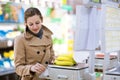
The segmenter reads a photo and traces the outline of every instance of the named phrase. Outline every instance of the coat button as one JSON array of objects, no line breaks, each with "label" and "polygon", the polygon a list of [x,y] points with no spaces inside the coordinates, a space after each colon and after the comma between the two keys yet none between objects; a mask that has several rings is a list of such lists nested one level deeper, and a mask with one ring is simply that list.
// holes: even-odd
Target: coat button
[{"label": "coat button", "polygon": [[44,54],[46,51],[47,50],[43,50]]},{"label": "coat button", "polygon": [[37,51],[37,54],[41,53],[39,52],[41,51]]},{"label": "coat button", "polygon": [[45,63],[46,64],[48,64],[47,60]]}]

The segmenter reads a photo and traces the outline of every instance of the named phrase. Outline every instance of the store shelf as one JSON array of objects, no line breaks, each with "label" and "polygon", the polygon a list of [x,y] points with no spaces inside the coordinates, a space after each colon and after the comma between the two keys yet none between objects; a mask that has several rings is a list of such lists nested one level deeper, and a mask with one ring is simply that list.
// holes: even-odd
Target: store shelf
[{"label": "store shelf", "polygon": [[15,69],[13,67],[12,69],[8,69],[3,71],[0,71],[0,76],[2,76],[15,73]]},{"label": "store shelf", "polygon": [[3,39],[5,40],[0,40],[0,48],[6,48],[14,46],[13,45],[13,39]]},{"label": "store shelf", "polygon": [[16,73],[15,74],[15,69],[13,68],[9,69],[6,69],[2,71],[0,71],[0,80],[18,80],[18,77]]}]

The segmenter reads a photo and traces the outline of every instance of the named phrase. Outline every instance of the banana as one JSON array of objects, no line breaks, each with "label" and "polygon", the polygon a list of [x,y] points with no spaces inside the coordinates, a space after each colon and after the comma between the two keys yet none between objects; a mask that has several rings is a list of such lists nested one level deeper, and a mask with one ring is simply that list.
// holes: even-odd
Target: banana
[{"label": "banana", "polygon": [[57,57],[56,60],[61,61],[69,61],[74,63],[75,65],[76,63],[73,58],[73,53],[69,53],[71,54],[62,54]]},{"label": "banana", "polygon": [[54,64],[61,66],[73,66],[75,64],[73,62],[69,61],[61,61],[55,60]]},{"label": "banana", "polygon": [[73,54],[72,53],[70,54],[62,54],[58,56],[61,56],[66,57],[73,58]]},{"label": "banana", "polygon": [[73,61],[73,59],[68,57],[63,56],[59,56],[55,59],[61,61]]}]

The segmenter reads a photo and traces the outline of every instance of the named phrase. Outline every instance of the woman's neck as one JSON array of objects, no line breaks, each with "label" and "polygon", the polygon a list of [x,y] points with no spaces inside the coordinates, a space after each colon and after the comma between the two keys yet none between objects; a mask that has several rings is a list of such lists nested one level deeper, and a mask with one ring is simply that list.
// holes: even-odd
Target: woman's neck
[{"label": "woman's neck", "polygon": [[40,30],[37,34],[33,33],[28,27],[26,27],[26,31],[35,36],[40,38],[41,40],[43,33],[42,27]]}]

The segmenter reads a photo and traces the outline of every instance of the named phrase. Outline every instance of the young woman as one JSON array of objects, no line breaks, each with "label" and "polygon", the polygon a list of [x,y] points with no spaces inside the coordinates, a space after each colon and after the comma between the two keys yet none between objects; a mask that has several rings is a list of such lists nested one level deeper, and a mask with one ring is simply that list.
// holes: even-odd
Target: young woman
[{"label": "young woman", "polygon": [[42,26],[43,18],[40,11],[36,8],[30,7],[32,8],[28,8],[25,12],[24,21],[25,19],[25,27],[26,27],[24,32],[23,34],[16,37],[14,43],[14,55],[15,53],[14,57],[15,67],[16,73],[22,78],[19,80],[44,80],[39,78],[39,75],[45,71],[48,64],[51,63],[51,62],[54,58],[54,53],[53,48],[52,39],[51,37],[52,33],[48,28],[43,25]]}]

